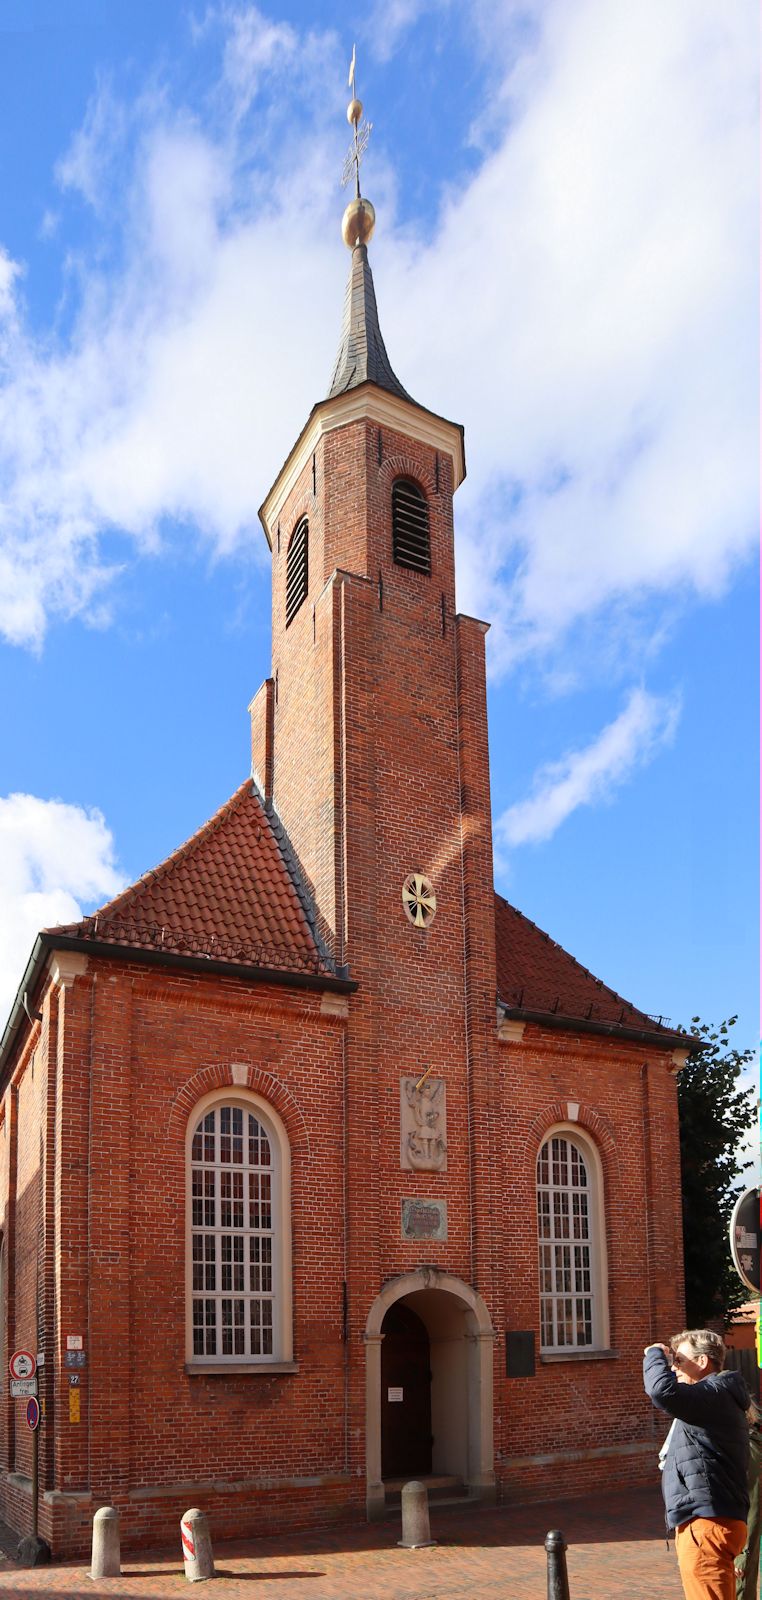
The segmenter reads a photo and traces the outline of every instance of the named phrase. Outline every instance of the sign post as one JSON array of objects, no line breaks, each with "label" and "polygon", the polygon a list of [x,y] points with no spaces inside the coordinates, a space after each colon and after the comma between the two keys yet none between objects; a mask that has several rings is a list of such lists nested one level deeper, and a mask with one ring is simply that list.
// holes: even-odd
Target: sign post
[{"label": "sign post", "polygon": [[26,1421],[32,1432],[32,1533],[21,1540],[18,1547],[18,1560],[26,1565],[33,1566],[48,1564],[51,1558],[50,1545],[39,1536],[38,1525],[39,1478],[39,1427],[40,1408],[37,1396],[37,1359],[31,1351],[19,1348],[12,1355],[9,1362],[12,1396],[26,1399]]}]

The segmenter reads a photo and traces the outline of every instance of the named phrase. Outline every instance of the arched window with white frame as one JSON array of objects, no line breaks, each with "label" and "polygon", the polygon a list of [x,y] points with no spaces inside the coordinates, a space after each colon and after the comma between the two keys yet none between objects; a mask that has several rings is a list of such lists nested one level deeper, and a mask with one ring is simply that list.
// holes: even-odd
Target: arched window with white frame
[{"label": "arched window with white frame", "polygon": [[593,1140],[576,1128],[559,1127],[549,1130],[537,1157],[537,1198],[541,1333],[541,1349],[547,1353],[608,1348],[609,1326],[603,1196],[603,1175],[599,1152]]},{"label": "arched window with white frame", "polygon": [[279,1116],[263,1099],[247,1091],[229,1089],[208,1095],[195,1107],[189,1122],[187,1144],[187,1359],[193,1367],[259,1365],[292,1360],[290,1242],[290,1159],[286,1130]]}]

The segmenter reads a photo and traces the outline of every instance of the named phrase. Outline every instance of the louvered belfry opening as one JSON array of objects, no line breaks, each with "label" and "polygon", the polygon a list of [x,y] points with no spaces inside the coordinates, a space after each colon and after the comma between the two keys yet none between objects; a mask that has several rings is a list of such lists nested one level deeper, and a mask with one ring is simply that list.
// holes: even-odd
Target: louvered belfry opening
[{"label": "louvered belfry opening", "polygon": [[287,549],[286,570],[286,627],[288,627],[306,598],[308,590],[308,518],[303,518],[298,524],[292,535]]},{"label": "louvered belfry opening", "polygon": [[396,564],[427,574],[431,573],[429,510],[426,496],[416,483],[408,479],[397,479],[392,486],[392,516],[393,558]]}]

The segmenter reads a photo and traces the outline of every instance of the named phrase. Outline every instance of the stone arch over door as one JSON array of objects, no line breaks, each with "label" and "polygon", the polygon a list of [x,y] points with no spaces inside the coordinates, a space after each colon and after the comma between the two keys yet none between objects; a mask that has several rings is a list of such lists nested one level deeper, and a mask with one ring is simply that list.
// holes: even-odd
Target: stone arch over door
[{"label": "stone arch over door", "polygon": [[[381,1354],[384,1318],[394,1303],[404,1300],[428,1325],[432,1342],[432,1400],[435,1441],[434,1472],[447,1471],[462,1476],[469,1496],[487,1501],[495,1498],[493,1448],[493,1356],[495,1332],[483,1298],[461,1279],[432,1267],[396,1276],[386,1284],[370,1308],[365,1330],[366,1360],[366,1505],[370,1521],[383,1514],[385,1503],[381,1450]],[[438,1386],[460,1402],[446,1410],[458,1418],[457,1427],[449,1420],[445,1429],[437,1427]]]}]

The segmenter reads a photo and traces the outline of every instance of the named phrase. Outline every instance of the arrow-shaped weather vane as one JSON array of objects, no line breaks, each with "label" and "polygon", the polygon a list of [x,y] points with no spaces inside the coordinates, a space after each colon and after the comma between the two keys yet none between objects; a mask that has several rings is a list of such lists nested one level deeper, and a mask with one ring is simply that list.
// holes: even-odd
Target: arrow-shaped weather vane
[{"label": "arrow-shaped weather vane", "polygon": [[356,46],[353,47],[348,79],[348,84],[353,94],[347,110],[347,117],[354,130],[353,139],[344,162],[341,181],[342,188],[348,184],[354,173],[356,198],[360,199],[360,164],[368,143],[373,124],[366,121],[361,122],[363,109],[362,103],[357,97],[355,80],[356,58]]}]

